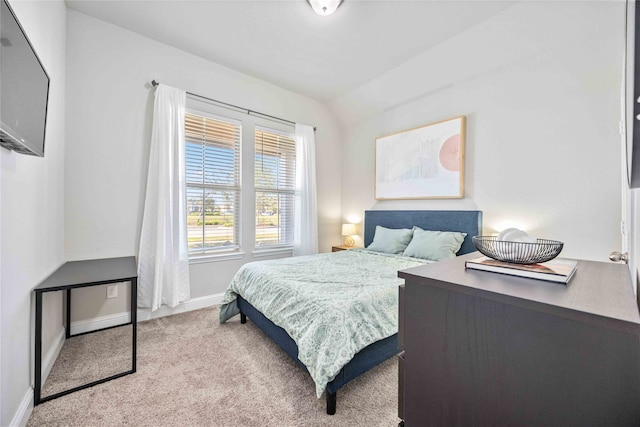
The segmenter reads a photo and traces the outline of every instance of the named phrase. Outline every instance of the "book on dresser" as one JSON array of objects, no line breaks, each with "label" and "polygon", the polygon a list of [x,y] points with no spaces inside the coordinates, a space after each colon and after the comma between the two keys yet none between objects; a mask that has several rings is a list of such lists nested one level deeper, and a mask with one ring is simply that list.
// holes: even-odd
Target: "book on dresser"
[{"label": "book on dresser", "polygon": [[465,268],[517,276],[562,283],[568,283],[575,272],[577,263],[576,261],[567,259],[555,259],[547,262],[536,264],[519,264],[503,262],[484,256],[478,258],[472,259],[465,262]]}]

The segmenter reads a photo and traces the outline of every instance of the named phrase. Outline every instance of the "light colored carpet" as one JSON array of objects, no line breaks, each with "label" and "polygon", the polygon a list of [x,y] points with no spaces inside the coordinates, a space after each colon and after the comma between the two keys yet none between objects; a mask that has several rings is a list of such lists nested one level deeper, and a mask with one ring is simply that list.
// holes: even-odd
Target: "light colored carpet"
[{"label": "light colored carpet", "polygon": [[391,359],[353,381],[338,391],[337,414],[332,416],[326,415],[325,398],[316,399],[313,383],[310,376],[249,321],[241,326],[238,316],[222,326],[218,324],[218,310],[214,307],[144,322],[138,325],[138,353],[136,373],[35,406],[28,423],[29,426],[107,426],[120,425],[153,426],[392,426],[397,426],[397,360]]},{"label": "light colored carpet", "polygon": [[132,366],[132,325],[119,327],[66,339],[63,347],[52,368],[50,373],[43,386],[41,396],[45,397],[66,390],[131,370]]}]

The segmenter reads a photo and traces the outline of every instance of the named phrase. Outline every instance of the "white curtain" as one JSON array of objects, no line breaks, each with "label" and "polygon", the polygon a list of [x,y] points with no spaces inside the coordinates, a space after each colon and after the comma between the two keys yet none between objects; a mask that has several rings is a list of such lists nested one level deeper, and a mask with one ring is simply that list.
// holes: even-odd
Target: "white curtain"
[{"label": "white curtain", "polygon": [[316,190],[315,144],[314,129],[310,126],[296,123],[295,128],[296,154],[296,189],[293,256],[314,254],[318,252],[318,236]]},{"label": "white curtain", "polygon": [[147,186],[138,260],[138,307],[150,307],[153,312],[163,304],[173,307],[190,298],[189,268],[188,259],[186,215],[185,162],[185,132],[184,127],[186,95],[185,91],[159,84],[156,88]]}]

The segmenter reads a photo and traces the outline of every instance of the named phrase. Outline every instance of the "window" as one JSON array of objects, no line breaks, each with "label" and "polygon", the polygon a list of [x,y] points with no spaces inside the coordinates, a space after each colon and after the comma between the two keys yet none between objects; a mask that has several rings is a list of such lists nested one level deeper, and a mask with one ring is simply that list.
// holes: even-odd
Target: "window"
[{"label": "window", "polygon": [[240,164],[241,128],[240,122],[199,112],[188,111],[185,118],[185,132],[187,209],[188,246],[190,255],[199,255],[224,250],[234,250],[239,248],[240,202]]},{"label": "window", "polygon": [[256,248],[271,248],[292,246],[293,242],[294,201],[295,191],[295,143],[293,135],[270,129],[259,127],[255,128],[255,157],[254,161],[255,185],[255,205],[256,233],[255,244]]}]

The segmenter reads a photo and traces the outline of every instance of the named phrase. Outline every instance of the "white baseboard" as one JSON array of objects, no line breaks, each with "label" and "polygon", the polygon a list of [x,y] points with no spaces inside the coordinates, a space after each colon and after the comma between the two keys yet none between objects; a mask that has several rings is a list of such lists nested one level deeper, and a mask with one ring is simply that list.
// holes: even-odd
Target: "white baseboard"
[{"label": "white baseboard", "polygon": [[[149,309],[137,309],[137,321],[139,322],[167,316],[213,306],[221,303],[224,293],[220,293],[191,299],[180,304],[174,308],[164,306],[153,312]],[[111,315],[98,317],[91,319],[71,323],[71,334],[73,335],[119,325],[130,321],[130,312],[123,312]]]},{"label": "white baseboard", "polygon": [[[41,384],[44,385],[49,374],[64,344],[66,331],[63,326],[49,349],[49,350],[43,359],[41,367]],[[29,387],[26,392],[14,416],[9,425],[13,427],[16,426],[26,426],[34,406],[34,392],[32,387]]]},{"label": "white baseboard", "polygon": [[128,323],[130,320],[130,312],[123,312],[94,318],[80,321],[71,322],[70,334],[73,335],[89,332],[122,324]]},{"label": "white baseboard", "polygon": [[171,315],[195,310],[209,307],[220,304],[225,293],[220,293],[202,297],[194,298],[179,304],[179,305],[174,308],[163,306],[155,311],[152,312],[150,309],[138,309],[137,314],[137,318],[138,322],[167,316]]},{"label": "white baseboard", "polygon": [[45,356],[42,362],[41,383],[43,387],[51,370],[64,344],[65,340],[65,335],[66,331],[64,327],[62,327],[59,333],[54,342]]},{"label": "white baseboard", "polygon": [[26,392],[10,424],[11,427],[22,427],[26,425],[33,409],[34,405],[34,397],[33,388],[29,387]]}]

